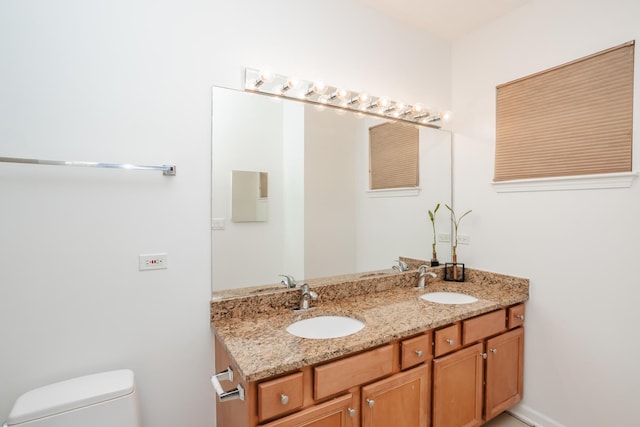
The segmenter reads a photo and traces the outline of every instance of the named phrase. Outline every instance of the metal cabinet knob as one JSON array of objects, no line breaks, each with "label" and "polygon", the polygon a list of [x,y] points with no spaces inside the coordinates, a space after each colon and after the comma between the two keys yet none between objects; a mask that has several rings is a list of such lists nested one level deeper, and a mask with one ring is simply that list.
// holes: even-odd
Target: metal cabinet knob
[{"label": "metal cabinet knob", "polygon": [[524,315],[520,314],[522,315],[516,315],[515,317],[523,321],[524,321]]},{"label": "metal cabinet knob", "polygon": [[481,353],[481,356],[483,359],[487,359],[487,353]]},{"label": "metal cabinet knob", "polygon": [[348,410],[349,416],[353,417],[356,416],[356,410],[354,409],[349,407],[347,410]]},{"label": "metal cabinet knob", "polygon": [[281,404],[284,405],[288,404],[289,400],[289,397],[285,394],[281,394],[280,399]]},{"label": "metal cabinet knob", "polygon": [[366,402],[371,409],[374,406],[375,402],[374,400],[370,399],[366,399]]},{"label": "metal cabinet knob", "polygon": [[446,342],[450,345],[454,345],[454,342],[456,342],[452,339],[446,339]]},{"label": "metal cabinet knob", "polygon": [[423,355],[423,351],[421,350],[415,350],[415,352],[417,356],[418,357],[422,357]]},{"label": "metal cabinet knob", "polygon": [[490,352],[494,354],[497,353],[497,349],[493,348],[489,350]]}]

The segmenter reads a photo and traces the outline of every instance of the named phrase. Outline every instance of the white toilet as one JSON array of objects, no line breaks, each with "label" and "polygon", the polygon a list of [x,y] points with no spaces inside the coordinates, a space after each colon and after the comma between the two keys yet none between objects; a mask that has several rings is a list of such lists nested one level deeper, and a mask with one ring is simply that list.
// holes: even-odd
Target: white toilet
[{"label": "white toilet", "polygon": [[4,427],[140,427],[137,397],[134,380],[134,373],[130,370],[125,369],[100,373],[76,378],[45,386],[25,393],[16,400]]}]

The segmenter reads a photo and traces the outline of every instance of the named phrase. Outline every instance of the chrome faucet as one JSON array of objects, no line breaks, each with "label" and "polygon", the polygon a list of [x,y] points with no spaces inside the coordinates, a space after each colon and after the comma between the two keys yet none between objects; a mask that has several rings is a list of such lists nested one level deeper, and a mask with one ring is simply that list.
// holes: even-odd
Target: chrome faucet
[{"label": "chrome faucet", "polygon": [[293,277],[294,276],[288,275],[279,275],[279,276],[284,278],[285,279],[280,282],[288,289],[292,289],[296,287],[297,283]]},{"label": "chrome faucet", "polygon": [[424,265],[420,265],[418,269],[418,282],[415,288],[422,289],[424,289],[427,282],[427,276],[430,276],[432,278],[436,278],[437,274],[433,272],[427,271],[428,266]]},{"label": "chrome faucet", "polygon": [[301,293],[300,301],[299,306],[299,310],[308,310],[310,307],[310,301],[314,301],[318,299],[318,294],[310,289],[309,285],[305,283],[300,287]]},{"label": "chrome faucet", "polygon": [[404,272],[408,270],[408,266],[406,262],[399,260],[394,260],[399,264],[393,266],[392,269],[395,270],[399,272]]}]

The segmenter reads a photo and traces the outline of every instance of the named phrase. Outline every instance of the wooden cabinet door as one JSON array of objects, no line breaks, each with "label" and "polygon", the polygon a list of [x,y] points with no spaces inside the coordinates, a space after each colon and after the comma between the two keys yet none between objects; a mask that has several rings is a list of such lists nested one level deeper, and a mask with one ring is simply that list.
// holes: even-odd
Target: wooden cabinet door
[{"label": "wooden cabinet door", "polygon": [[450,355],[435,359],[433,365],[433,427],[469,427],[480,426],[482,422],[483,362],[483,343],[478,343],[470,347],[458,351]]},{"label": "wooden cabinet door", "polygon": [[523,385],[524,328],[519,328],[487,340],[486,345],[486,352],[487,356],[486,365],[485,420],[490,420],[522,399]]},{"label": "wooden cabinet door", "polygon": [[357,412],[350,408],[352,398],[352,394],[347,394],[324,403],[316,405],[291,415],[261,426],[262,427],[350,427],[359,425],[354,420],[357,416]]},{"label": "wooden cabinet door", "polygon": [[362,427],[389,427],[393,426],[412,427],[427,427],[429,418],[429,366],[424,364],[417,367],[369,385],[362,388]]}]

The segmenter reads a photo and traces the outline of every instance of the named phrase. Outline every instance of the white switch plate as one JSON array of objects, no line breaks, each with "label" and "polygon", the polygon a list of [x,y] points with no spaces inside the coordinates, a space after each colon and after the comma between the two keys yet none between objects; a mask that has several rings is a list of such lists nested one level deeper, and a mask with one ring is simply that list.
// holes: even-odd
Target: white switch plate
[{"label": "white switch plate", "polygon": [[469,245],[470,243],[470,239],[469,235],[463,234],[458,234],[458,244]]},{"label": "white switch plate", "polygon": [[225,218],[212,218],[212,229],[215,230],[224,230],[225,228]]},{"label": "white switch plate", "polygon": [[450,234],[448,233],[438,233],[437,236],[437,240],[440,242],[450,242]]},{"label": "white switch plate", "polygon": [[139,270],[142,271],[147,270],[168,269],[168,253],[158,253],[156,254],[143,254],[139,255]]}]

